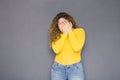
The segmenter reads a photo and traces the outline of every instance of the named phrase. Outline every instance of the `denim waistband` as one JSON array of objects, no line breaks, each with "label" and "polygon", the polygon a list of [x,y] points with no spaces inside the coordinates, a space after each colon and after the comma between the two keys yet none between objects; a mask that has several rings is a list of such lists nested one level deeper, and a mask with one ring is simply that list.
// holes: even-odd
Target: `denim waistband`
[{"label": "denim waistband", "polygon": [[64,65],[57,62],[54,62],[55,65],[57,65],[65,67],[69,67],[79,64],[83,63],[81,61],[73,64],[68,65]]}]

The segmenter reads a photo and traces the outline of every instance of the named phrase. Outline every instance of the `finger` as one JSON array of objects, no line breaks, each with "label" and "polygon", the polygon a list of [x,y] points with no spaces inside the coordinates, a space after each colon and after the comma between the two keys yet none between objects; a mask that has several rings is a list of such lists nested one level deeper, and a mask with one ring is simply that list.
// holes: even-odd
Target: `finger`
[{"label": "finger", "polygon": [[65,25],[67,22],[65,19],[64,21]]},{"label": "finger", "polygon": [[63,24],[65,25],[67,22],[66,20],[63,20],[62,23]]}]

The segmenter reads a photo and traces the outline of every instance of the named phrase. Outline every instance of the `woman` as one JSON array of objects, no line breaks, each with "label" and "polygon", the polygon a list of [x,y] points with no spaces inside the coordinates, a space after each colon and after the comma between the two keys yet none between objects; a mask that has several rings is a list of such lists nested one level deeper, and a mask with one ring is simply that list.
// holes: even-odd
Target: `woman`
[{"label": "woman", "polygon": [[79,28],[76,23],[72,16],[65,12],[61,12],[57,14],[52,21],[49,31],[50,42],[50,46],[51,46],[56,55],[54,61],[54,62],[51,69],[51,80],[84,80],[84,75],[83,68],[81,60],[81,55],[82,49],[84,45],[85,41],[85,32],[83,28]]}]

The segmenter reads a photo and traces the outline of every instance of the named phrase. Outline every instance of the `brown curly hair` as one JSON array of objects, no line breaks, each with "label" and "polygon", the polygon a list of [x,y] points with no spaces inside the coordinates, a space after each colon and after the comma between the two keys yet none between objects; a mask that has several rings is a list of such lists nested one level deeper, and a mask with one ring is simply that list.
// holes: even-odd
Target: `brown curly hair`
[{"label": "brown curly hair", "polygon": [[61,12],[57,14],[53,19],[51,23],[50,27],[48,31],[49,31],[49,37],[50,41],[49,39],[50,43],[50,47],[53,40],[54,41],[60,38],[61,37],[60,34],[63,33],[59,30],[58,25],[58,21],[60,18],[64,18],[69,21],[73,24],[73,28],[77,28],[78,26],[75,21],[73,17],[67,13],[65,12]]}]

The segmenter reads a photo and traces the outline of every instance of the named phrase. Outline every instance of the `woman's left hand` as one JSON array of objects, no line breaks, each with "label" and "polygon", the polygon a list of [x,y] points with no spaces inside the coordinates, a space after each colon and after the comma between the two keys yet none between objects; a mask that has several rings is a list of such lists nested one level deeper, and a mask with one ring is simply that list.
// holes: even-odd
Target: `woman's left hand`
[{"label": "woman's left hand", "polygon": [[71,22],[66,23],[68,24],[67,29],[66,27],[67,30],[68,35],[71,31],[72,33],[72,28],[73,26]]}]

